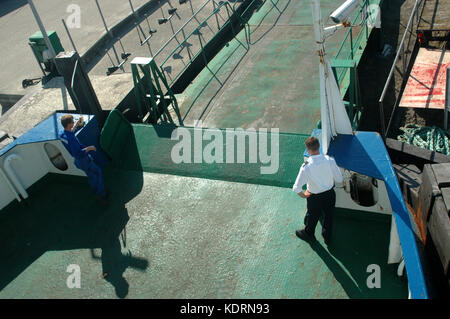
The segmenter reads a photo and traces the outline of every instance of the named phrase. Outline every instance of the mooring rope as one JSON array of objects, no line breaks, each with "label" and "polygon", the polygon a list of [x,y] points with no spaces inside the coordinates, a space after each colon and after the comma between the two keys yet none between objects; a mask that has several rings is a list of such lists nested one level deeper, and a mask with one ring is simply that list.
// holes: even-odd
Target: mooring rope
[{"label": "mooring rope", "polygon": [[404,133],[396,138],[400,141],[426,149],[444,154],[450,157],[450,131],[446,131],[438,127],[434,126],[430,127],[426,126],[419,126],[415,124],[408,124],[405,126],[400,128]]}]

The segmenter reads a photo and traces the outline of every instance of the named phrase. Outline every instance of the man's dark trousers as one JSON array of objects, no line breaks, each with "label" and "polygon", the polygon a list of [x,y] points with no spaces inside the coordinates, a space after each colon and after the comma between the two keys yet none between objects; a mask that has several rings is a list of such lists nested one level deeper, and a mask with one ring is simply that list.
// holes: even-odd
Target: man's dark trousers
[{"label": "man's dark trousers", "polygon": [[316,226],[323,212],[324,215],[322,226],[322,235],[325,240],[330,240],[332,231],[332,222],[334,207],[335,207],[336,197],[334,189],[333,188],[329,190],[318,194],[311,194],[307,199],[307,211],[304,222],[306,227],[305,228],[306,233],[311,236],[314,236]]}]

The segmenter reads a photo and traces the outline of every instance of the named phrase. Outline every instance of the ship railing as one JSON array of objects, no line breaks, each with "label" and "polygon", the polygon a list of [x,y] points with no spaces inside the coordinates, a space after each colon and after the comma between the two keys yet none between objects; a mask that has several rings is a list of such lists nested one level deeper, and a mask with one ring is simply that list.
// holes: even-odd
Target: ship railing
[{"label": "ship railing", "polygon": [[[379,100],[379,111],[382,140],[385,140],[389,131],[395,111],[400,102],[402,87],[403,89],[408,78],[408,65],[407,61],[408,57],[410,44],[412,39],[416,42],[416,35],[413,36],[413,31],[418,25],[420,21],[420,15],[419,17],[420,8],[425,2],[425,0],[416,0],[415,4],[413,8],[407,25],[404,32],[402,39],[398,48],[396,54]],[[397,92],[390,116],[387,127],[385,125],[385,117],[384,112],[385,100],[389,88],[394,77],[395,71],[402,77],[402,83],[399,89],[393,88]],[[401,61],[401,70],[397,64],[400,59]],[[408,41],[405,40],[409,34]]]},{"label": "ship railing", "polygon": [[[167,41],[165,45],[162,46],[154,56],[154,58],[160,54],[176,37],[192,19],[194,19],[199,12],[211,1],[215,9],[187,36],[171,51],[159,66],[164,75],[167,76],[165,65],[178,51],[180,51],[189,46],[188,40],[197,35],[200,46],[200,50],[195,54],[189,54],[189,60],[182,68],[175,76],[170,77],[169,87],[173,85],[180,76],[192,63],[199,55],[202,55],[206,68],[208,63],[206,55],[205,48],[211,40],[213,40],[215,36],[230,25],[234,37],[235,39],[237,34],[232,19],[232,15],[238,18],[240,23],[245,27],[245,23],[243,20],[241,15],[236,13],[235,9],[226,1],[221,1],[218,3],[214,0],[207,0],[193,16]],[[228,18],[212,37],[207,41],[202,39],[200,29],[205,26],[210,19],[218,14],[225,7]],[[247,46],[246,46],[239,40],[240,44],[248,49],[248,44],[247,31],[245,31]]]},{"label": "ship railing", "polygon": [[[352,17],[350,19],[351,24],[337,52],[334,56],[334,60],[354,60],[356,56],[363,54],[358,49],[362,41],[367,41],[370,35],[371,27],[368,22],[369,16],[366,12],[373,1],[368,0],[364,0],[361,5],[360,9],[354,12]],[[339,88],[348,74],[348,69],[343,68],[340,70],[336,70],[337,84],[338,82]],[[359,32],[355,35],[355,30],[359,29],[360,28]],[[360,20],[358,23],[358,18]]]},{"label": "ship railing", "polygon": [[175,41],[177,36],[180,32],[184,32],[185,27],[194,19],[196,19],[197,15],[211,2],[215,3],[215,1],[213,0],[206,0],[194,14],[177,30],[166,42],[156,53],[153,57],[155,59],[158,55],[162,53],[165,48],[175,39]]}]

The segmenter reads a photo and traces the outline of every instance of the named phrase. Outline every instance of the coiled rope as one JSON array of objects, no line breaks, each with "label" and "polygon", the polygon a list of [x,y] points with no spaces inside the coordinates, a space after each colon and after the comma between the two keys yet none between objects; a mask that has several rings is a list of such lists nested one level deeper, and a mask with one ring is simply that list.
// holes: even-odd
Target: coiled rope
[{"label": "coiled rope", "polygon": [[450,131],[446,131],[438,127],[434,126],[430,127],[426,126],[419,126],[415,124],[408,124],[405,126],[400,128],[404,133],[398,136],[397,140],[426,149],[444,154],[450,157]]}]

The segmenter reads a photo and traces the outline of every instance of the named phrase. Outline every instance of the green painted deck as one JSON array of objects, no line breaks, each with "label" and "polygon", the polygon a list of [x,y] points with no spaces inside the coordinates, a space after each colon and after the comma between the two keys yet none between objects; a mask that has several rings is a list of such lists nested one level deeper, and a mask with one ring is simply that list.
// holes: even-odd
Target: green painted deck
[{"label": "green painted deck", "polygon": [[[320,101],[318,67],[318,59],[313,43],[314,33],[312,23],[311,7],[308,1],[278,0],[276,8],[268,1],[252,15],[248,23],[250,35],[244,30],[215,56],[182,94],[176,95],[182,116],[185,125],[194,126],[196,121],[202,120],[203,126],[222,128],[230,127],[259,128],[277,127],[282,132],[300,133],[309,135],[316,126],[320,118]],[[347,30],[340,30],[327,40],[327,53],[330,58],[334,57],[346,35]],[[325,18],[335,8],[340,5],[341,1],[321,1],[322,14]],[[348,58],[350,51],[349,41],[346,41],[339,58]],[[360,54],[354,58],[359,61]]]},{"label": "green painted deck", "polygon": [[[128,142],[121,144],[115,139],[114,149],[118,157],[112,156],[114,167],[125,170],[131,170],[169,174],[238,182],[285,187],[291,187],[295,181],[300,165],[304,162],[305,141],[310,135],[282,133],[274,137],[269,130],[267,138],[267,143],[270,149],[272,141],[278,139],[278,151],[269,149],[267,155],[273,155],[270,161],[266,164],[260,163],[260,156],[257,163],[249,163],[249,138],[238,132],[232,144],[226,144],[226,130],[215,130],[185,127],[193,139],[197,130],[201,134],[211,131],[222,135],[223,146],[223,163],[194,163],[194,142],[191,143],[191,150],[190,163],[174,163],[171,157],[172,148],[180,141],[170,139],[174,128],[166,125],[158,125],[154,126],[138,124],[132,124]],[[239,137],[245,138],[246,162],[237,164],[237,148]],[[234,163],[227,163],[225,156],[227,150],[232,147],[235,159]],[[277,172],[270,174],[262,174],[260,169],[271,167]],[[203,150],[211,141],[202,141]],[[255,133],[254,138],[264,139],[262,135]],[[104,129],[103,134],[112,134],[108,132]]]},{"label": "green painted deck", "polygon": [[[223,85],[216,80],[208,69],[204,70],[179,98],[181,109],[186,125],[193,125],[195,120],[203,120],[205,127],[280,128],[279,172],[265,176],[260,174],[260,164],[173,164],[169,154],[175,142],[170,140],[171,127],[164,126],[131,125],[112,139],[117,147],[113,163],[105,171],[105,182],[111,193],[110,207],[105,210],[94,201],[85,179],[50,175],[28,189],[30,196],[28,206],[13,203],[0,213],[0,261],[0,298],[318,298],[407,298],[407,281],[396,276],[396,265],[387,265],[390,217],[358,212],[336,210],[332,243],[328,248],[321,238],[319,224],[316,230],[317,243],[309,244],[295,237],[295,230],[303,226],[306,202],[290,190],[303,159],[304,140],[316,126],[320,116],[317,56],[313,54],[311,8],[306,2],[279,0],[278,7],[282,14],[267,2],[251,17],[251,45],[249,51],[233,39],[209,64]],[[381,268],[381,289],[369,289],[366,284],[369,264],[378,264]],[[66,282],[69,275],[66,270],[71,263],[81,267],[81,288],[68,289]],[[322,1],[323,16],[333,10],[341,1]],[[337,48],[342,35],[329,42],[328,49]],[[106,281],[100,278],[103,270],[111,274]]]},{"label": "green painted deck", "polygon": [[[30,189],[30,206],[11,205],[0,214],[1,232],[0,298],[293,298],[407,298],[407,287],[405,279],[396,278],[396,266],[386,265],[389,236],[389,219],[368,215],[364,218],[337,210],[332,245],[325,246],[320,235],[320,226],[316,229],[317,243],[311,245],[298,239],[294,233],[302,224],[305,213],[305,202],[289,189],[276,187],[157,174],[107,169],[105,180],[111,191],[111,206],[105,210],[98,206],[90,195],[86,179],[50,175]],[[368,289],[366,267],[374,263],[381,265],[381,289]],[[68,289],[66,268],[71,264],[78,264],[81,270],[81,288]],[[99,277],[103,270],[111,272],[107,282]]]}]

